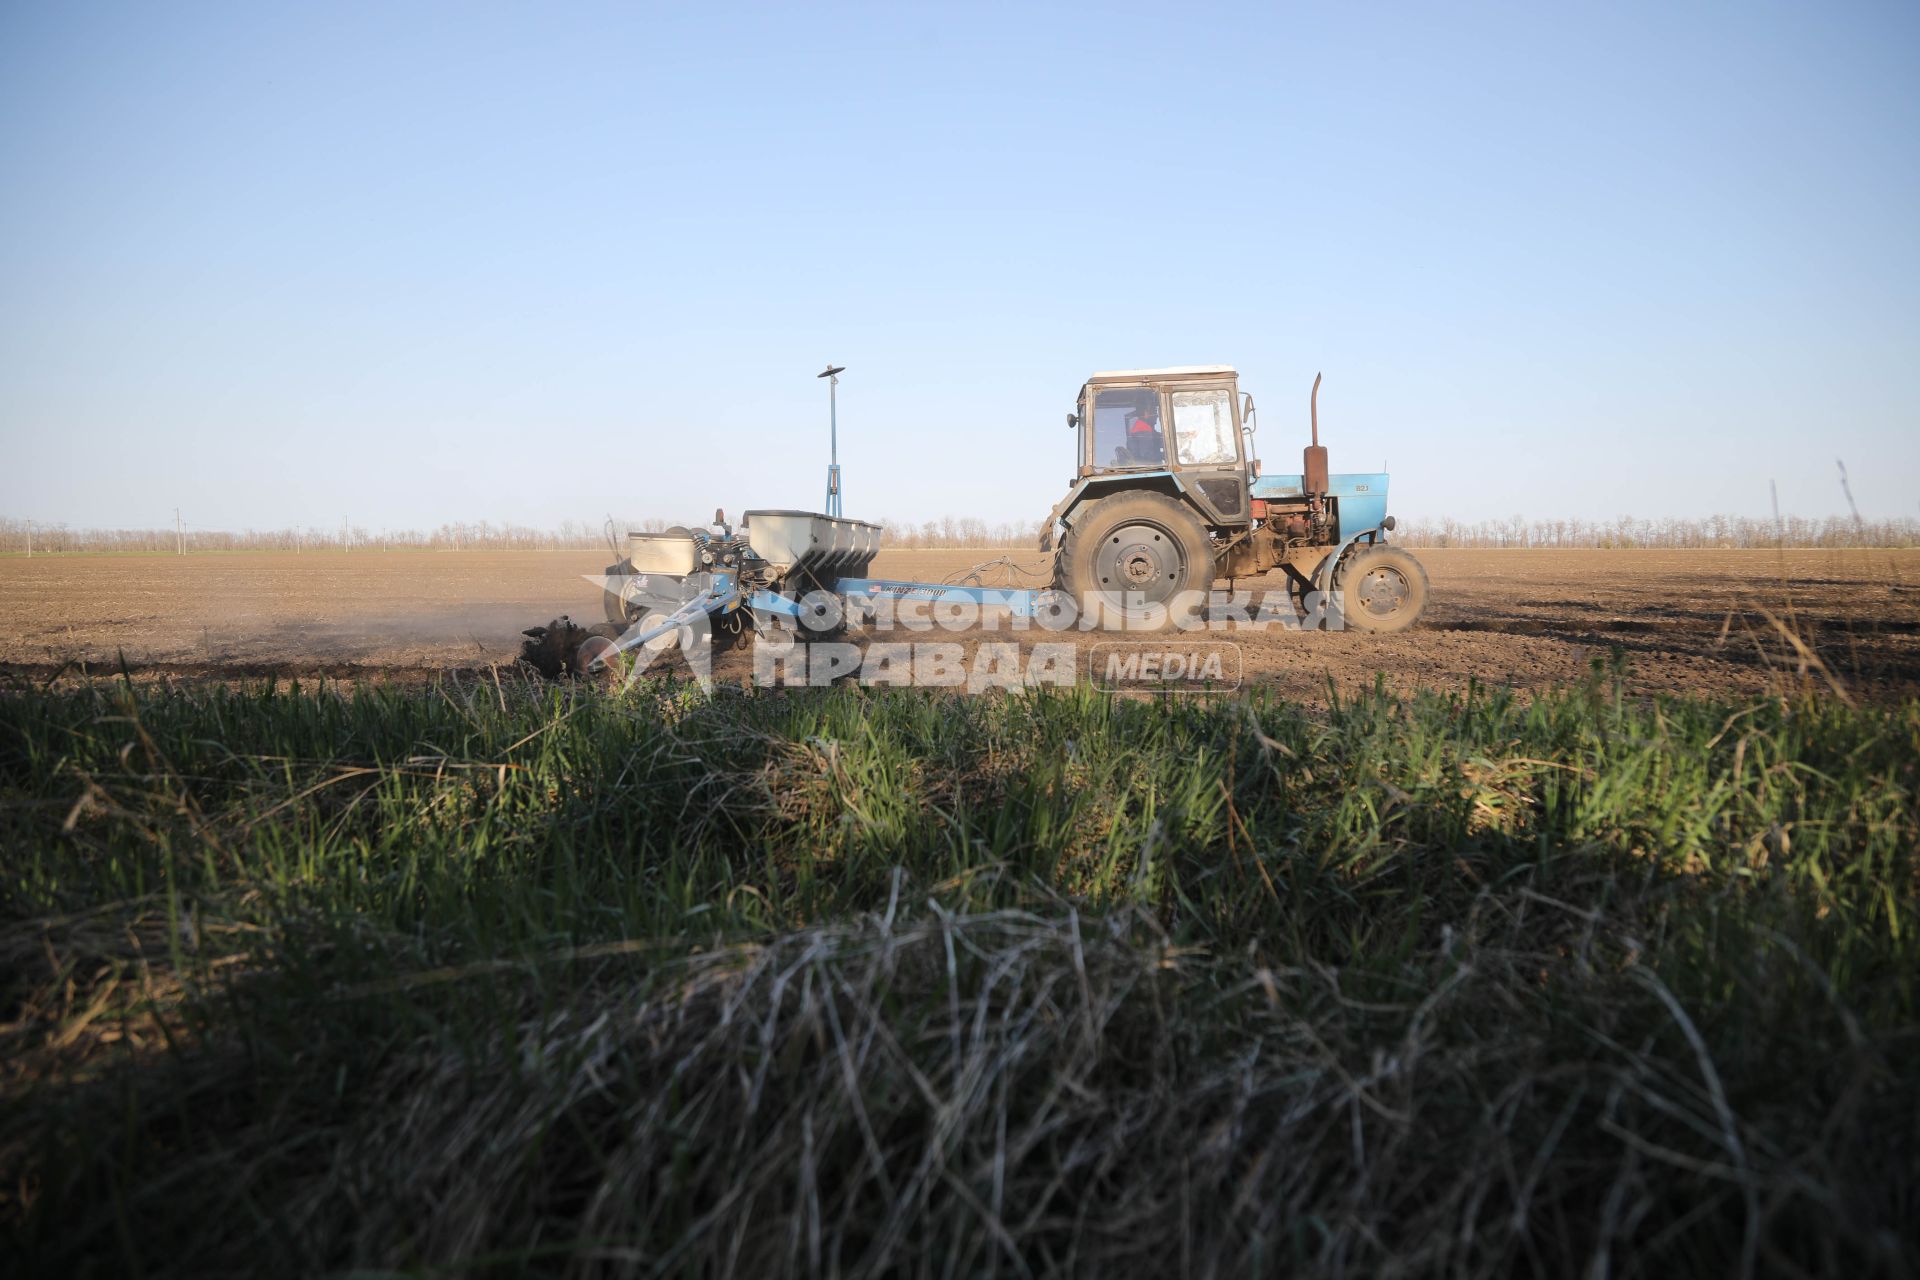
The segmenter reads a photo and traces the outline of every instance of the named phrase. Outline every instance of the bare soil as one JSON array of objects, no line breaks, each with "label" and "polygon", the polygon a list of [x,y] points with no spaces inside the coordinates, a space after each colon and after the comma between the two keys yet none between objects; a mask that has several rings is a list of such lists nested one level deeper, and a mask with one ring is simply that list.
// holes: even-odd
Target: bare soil
[{"label": "bare soil", "polygon": [[[1383,679],[1393,686],[1545,688],[1584,677],[1596,661],[1624,660],[1636,690],[1746,697],[1802,679],[1830,688],[1823,666],[1851,697],[1878,700],[1920,693],[1920,551],[1616,551],[1422,550],[1433,590],[1422,625],[1402,635],[1272,631],[1219,636],[1239,646],[1246,680],[1309,703]],[[566,613],[586,622],[603,618],[597,587],[584,576],[600,574],[608,557],[598,552],[398,552],[0,557],[0,670],[19,678],[46,678],[64,670],[127,670],[140,676],[218,678],[282,675],[409,681],[512,663],[524,628]],[[940,582],[1004,553],[984,550],[889,550],[873,565],[873,575]],[[1003,632],[961,639],[1057,640],[1089,645],[1112,637]],[[751,660],[738,652],[722,658],[717,674],[744,677]],[[985,575],[988,583],[1029,582],[1001,566]],[[1237,585],[1259,592],[1281,589],[1278,575]],[[1017,564],[1037,570],[1040,556],[1015,554]]]}]

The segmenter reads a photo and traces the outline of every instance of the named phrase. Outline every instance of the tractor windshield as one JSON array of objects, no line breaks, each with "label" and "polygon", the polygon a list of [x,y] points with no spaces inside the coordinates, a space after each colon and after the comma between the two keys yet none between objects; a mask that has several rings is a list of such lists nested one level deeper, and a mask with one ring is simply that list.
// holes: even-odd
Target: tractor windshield
[{"label": "tractor windshield", "polygon": [[1183,466],[1232,464],[1237,460],[1231,393],[1225,389],[1174,391],[1171,398],[1177,456]]},{"label": "tractor windshield", "polygon": [[1095,395],[1092,418],[1092,450],[1089,462],[1097,468],[1127,468],[1165,465],[1165,453],[1161,430],[1159,393],[1151,387],[1119,387],[1102,389]]}]

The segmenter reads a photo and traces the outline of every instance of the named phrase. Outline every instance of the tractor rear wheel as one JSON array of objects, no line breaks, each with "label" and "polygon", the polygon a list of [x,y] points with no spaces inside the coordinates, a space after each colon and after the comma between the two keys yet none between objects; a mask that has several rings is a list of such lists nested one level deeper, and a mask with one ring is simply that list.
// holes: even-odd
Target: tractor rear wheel
[{"label": "tractor rear wheel", "polygon": [[[1118,611],[1131,622],[1165,608],[1183,591],[1207,592],[1214,580],[1215,556],[1206,529],[1191,509],[1174,499],[1157,493],[1135,492],[1106,497],[1079,514],[1062,541],[1055,568],[1055,586],[1071,594],[1084,613],[1097,601],[1107,611]],[[1163,625],[1172,619],[1163,613]]]},{"label": "tractor rear wheel", "polygon": [[1415,557],[1396,547],[1380,544],[1354,554],[1337,567],[1334,594],[1340,603],[1344,622],[1352,629],[1376,633],[1405,631],[1416,623],[1427,603],[1429,588],[1427,573]]}]

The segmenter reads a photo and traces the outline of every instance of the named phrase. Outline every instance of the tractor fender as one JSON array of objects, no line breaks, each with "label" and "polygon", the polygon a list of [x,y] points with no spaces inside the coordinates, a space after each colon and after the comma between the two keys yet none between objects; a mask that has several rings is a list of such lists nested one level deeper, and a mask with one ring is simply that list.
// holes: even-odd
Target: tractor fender
[{"label": "tractor fender", "polygon": [[1315,590],[1325,593],[1331,590],[1333,573],[1343,556],[1357,543],[1363,541],[1372,544],[1386,542],[1387,526],[1377,526],[1357,531],[1340,542],[1331,553],[1323,559],[1314,576],[1313,585]]},{"label": "tractor fender", "polygon": [[1118,491],[1143,490],[1168,493],[1188,501],[1192,501],[1186,485],[1178,474],[1172,471],[1160,470],[1089,476],[1079,479],[1055,508],[1051,519],[1070,528],[1078,511],[1086,502]]}]

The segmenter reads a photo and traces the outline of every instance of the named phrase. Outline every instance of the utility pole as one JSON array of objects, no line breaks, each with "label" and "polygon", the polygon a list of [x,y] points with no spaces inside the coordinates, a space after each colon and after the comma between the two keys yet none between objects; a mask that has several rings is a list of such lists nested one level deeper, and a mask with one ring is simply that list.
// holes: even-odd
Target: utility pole
[{"label": "utility pole", "polygon": [[26,524],[27,541],[26,542],[26,556],[30,559],[32,555],[33,551],[32,537],[33,533],[33,522],[27,519]]},{"label": "utility pole", "polygon": [[836,367],[829,363],[824,372],[815,376],[828,379],[830,387],[830,460],[826,495],[825,514],[835,517],[842,515],[840,469],[837,462],[837,392],[838,374],[845,371],[845,366]]},{"label": "utility pole", "polygon": [[180,510],[177,506],[175,510],[176,530],[176,546],[177,554],[184,556],[184,538],[183,525],[180,514]]}]

